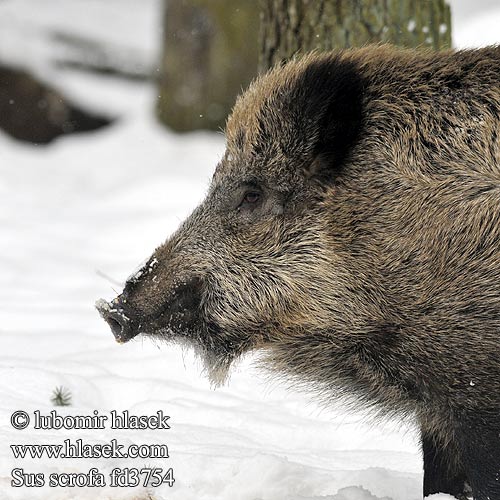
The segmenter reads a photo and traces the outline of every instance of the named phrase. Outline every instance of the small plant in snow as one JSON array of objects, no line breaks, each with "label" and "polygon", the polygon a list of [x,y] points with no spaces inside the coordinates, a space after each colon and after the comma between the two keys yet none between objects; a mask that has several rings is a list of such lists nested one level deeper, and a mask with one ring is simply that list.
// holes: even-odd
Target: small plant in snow
[{"label": "small plant in snow", "polygon": [[72,396],[68,389],[62,386],[60,386],[55,388],[52,394],[51,401],[54,406],[71,406],[71,400]]}]

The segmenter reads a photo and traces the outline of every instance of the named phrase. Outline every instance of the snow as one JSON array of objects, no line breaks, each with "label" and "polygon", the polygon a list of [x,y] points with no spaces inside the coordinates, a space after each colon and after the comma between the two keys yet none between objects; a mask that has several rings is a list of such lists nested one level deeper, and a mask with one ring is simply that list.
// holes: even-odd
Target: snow
[{"label": "snow", "polygon": [[[149,83],[126,82],[57,69],[50,62],[59,49],[49,33],[62,30],[133,50],[147,66],[156,64],[161,1],[105,0],[6,0],[0,3],[0,60],[14,61],[35,71],[82,104],[120,117],[114,126],[98,132],[64,137],[48,147],[27,146],[0,134],[0,444],[0,498],[5,500],[70,499],[147,499],[144,488],[11,488],[11,471],[15,466],[33,473],[86,472],[94,466],[107,475],[115,467],[173,467],[175,482],[172,488],[165,485],[150,491],[153,499],[213,500],[416,500],[421,498],[422,467],[415,430],[396,422],[379,422],[335,404],[328,408],[319,406],[309,395],[297,392],[257,371],[250,356],[234,369],[229,385],[212,391],[192,353],[139,338],[119,346],[93,306],[98,297],[113,298],[123,282],[181,222],[202,198],[225,144],[222,135],[202,132],[178,135],[161,128],[154,119],[155,88]],[[160,410],[170,417],[168,430],[75,429],[71,430],[15,429],[9,423],[13,411],[48,413],[54,409],[50,401],[53,390],[62,385],[72,393],[72,406],[55,408],[60,415],[109,415],[112,410],[126,410],[135,415],[154,415]],[[87,443],[168,444],[169,459],[14,459],[9,444],[60,444],[67,438]],[[472,15],[462,1],[456,8],[468,16],[456,19],[455,39],[461,47],[498,41],[499,9],[487,2],[490,10]],[[433,495],[432,500],[446,500],[447,495]]]},{"label": "snow", "polygon": [[448,0],[451,6],[452,20],[452,37],[454,46],[460,48],[470,48],[496,44],[500,43],[499,26],[498,21],[500,17],[500,8],[498,0],[484,0],[472,2],[469,0]]},{"label": "snow", "polygon": [[460,44],[464,47],[473,47],[491,45],[499,43],[499,37],[498,33],[499,29],[498,20],[500,17],[500,7],[487,12],[476,14],[464,25],[460,22],[456,28],[456,30],[460,39]]}]

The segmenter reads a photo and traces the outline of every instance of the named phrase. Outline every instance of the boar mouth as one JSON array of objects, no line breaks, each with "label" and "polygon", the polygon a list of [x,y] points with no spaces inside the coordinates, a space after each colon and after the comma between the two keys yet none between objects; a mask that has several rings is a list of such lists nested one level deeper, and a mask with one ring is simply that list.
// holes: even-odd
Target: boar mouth
[{"label": "boar mouth", "polygon": [[98,312],[108,324],[117,342],[121,344],[129,341],[141,334],[158,340],[177,344],[193,350],[204,366],[204,371],[213,386],[220,386],[227,381],[230,367],[236,359],[257,347],[254,336],[248,331],[244,336],[246,340],[242,343],[241,336],[234,332],[230,332],[205,315],[205,308],[202,304],[200,282],[191,280],[178,286],[170,293],[167,300],[162,299],[163,306],[144,314],[143,302],[138,302],[132,282],[122,294],[109,303],[103,299],[98,300],[95,305]]},{"label": "boar mouth", "polygon": [[199,309],[194,309],[190,311],[168,309],[150,317],[135,317],[129,310],[124,308],[119,297],[111,302],[101,299],[96,302],[95,306],[101,316],[108,324],[117,342],[121,344],[128,342],[140,334],[163,341],[175,343],[194,351],[195,355],[201,360],[205,374],[214,388],[223,385],[228,379],[230,368],[234,361],[255,347],[251,341],[241,345],[234,341],[225,341],[226,336],[221,328],[214,322],[202,320]]},{"label": "boar mouth", "polygon": [[239,357],[242,353],[223,345],[215,339],[221,339],[221,329],[213,323],[204,324],[194,312],[168,310],[147,318],[143,317],[140,321],[129,316],[117,299],[109,303],[103,299],[99,299],[95,305],[100,315],[108,324],[117,342],[121,344],[129,341],[138,335],[142,334],[169,342],[174,342],[188,348],[192,348],[197,356],[202,362],[206,374],[211,383],[215,387],[221,386],[227,381],[230,367],[235,358]]}]

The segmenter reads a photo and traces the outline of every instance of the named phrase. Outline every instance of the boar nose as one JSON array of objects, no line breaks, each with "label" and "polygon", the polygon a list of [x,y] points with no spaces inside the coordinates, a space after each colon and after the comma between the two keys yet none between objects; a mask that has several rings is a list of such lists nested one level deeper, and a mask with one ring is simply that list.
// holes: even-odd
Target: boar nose
[{"label": "boar nose", "polygon": [[135,337],[138,333],[137,329],[131,328],[130,321],[125,312],[121,304],[119,299],[115,299],[113,302],[109,303],[103,299],[99,299],[95,305],[102,318],[107,322],[117,342],[124,343]]}]

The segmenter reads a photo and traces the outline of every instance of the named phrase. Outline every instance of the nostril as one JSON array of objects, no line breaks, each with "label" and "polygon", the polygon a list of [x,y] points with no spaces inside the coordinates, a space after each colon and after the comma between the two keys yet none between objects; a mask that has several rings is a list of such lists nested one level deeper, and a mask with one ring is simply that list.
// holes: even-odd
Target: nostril
[{"label": "nostril", "polygon": [[122,309],[117,306],[114,300],[111,304],[104,300],[102,298],[96,302],[96,308],[102,317],[108,324],[116,340],[121,343],[126,342],[136,336],[138,332],[130,327],[130,320]]}]

